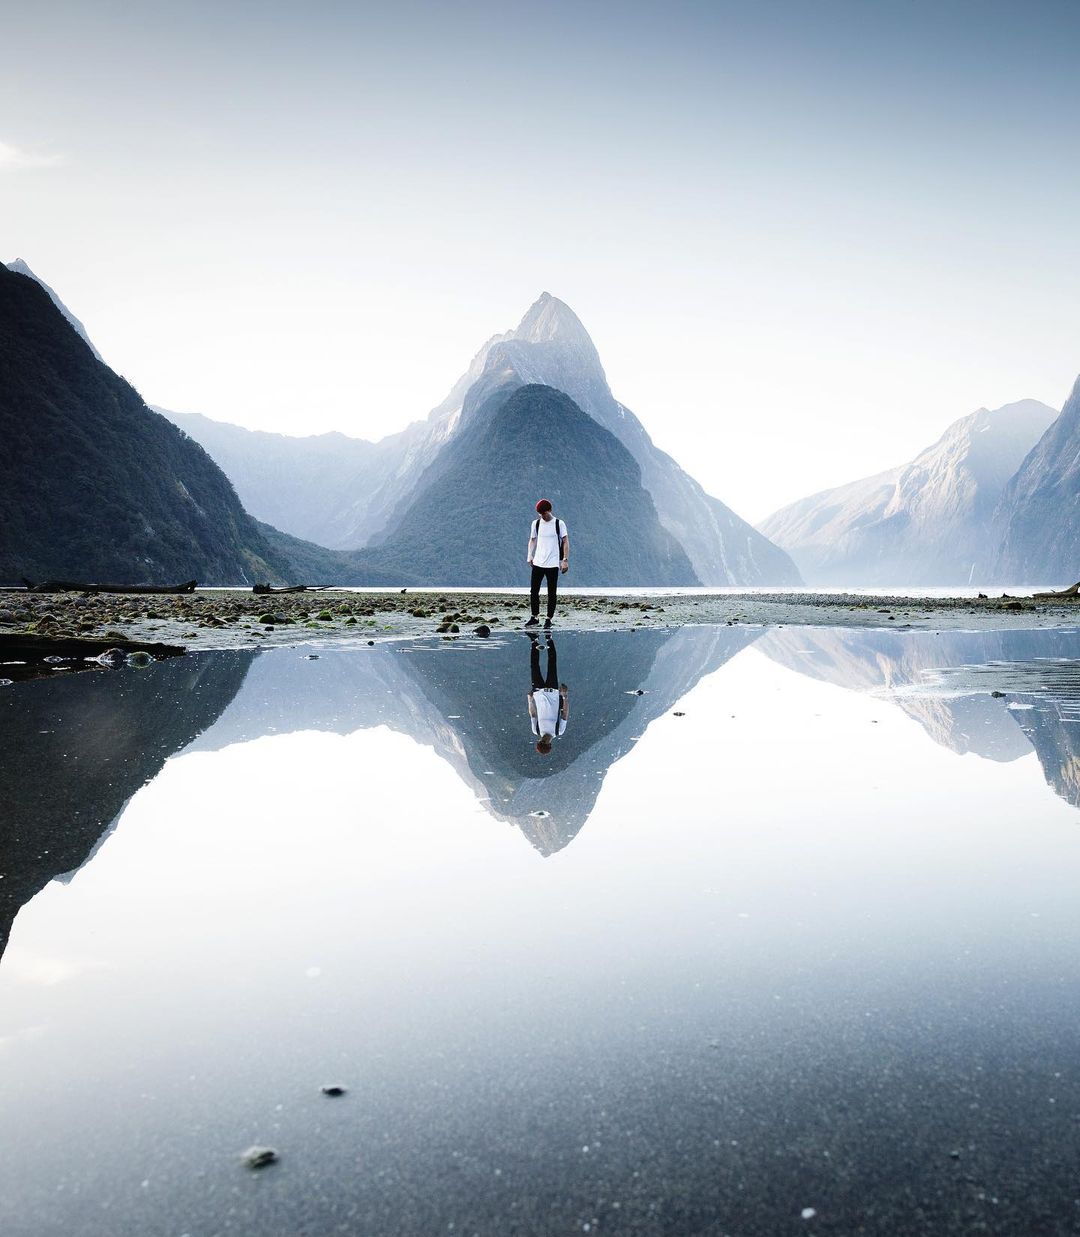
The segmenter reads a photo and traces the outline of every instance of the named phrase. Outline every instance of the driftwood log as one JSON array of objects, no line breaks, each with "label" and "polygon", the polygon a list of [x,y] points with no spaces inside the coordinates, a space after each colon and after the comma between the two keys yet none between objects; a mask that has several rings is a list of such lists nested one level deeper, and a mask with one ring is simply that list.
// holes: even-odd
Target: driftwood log
[{"label": "driftwood log", "polygon": [[271,595],[292,594],[321,591],[331,586],[299,585],[280,587],[274,587],[266,583],[253,585],[252,592],[257,595]]},{"label": "driftwood log", "polygon": [[1033,594],[1033,599],[1041,601],[1067,600],[1071,599],[1080,600],[1080,582],[1078,582],[1061,591],[1053,591]]},{"label": "driftwood log", "polygon": [[104,584],[59,580],[48,580],[35,583],[24,578],[24,584],[28,592],[48,593],[75,592],[92,593],[110,593],[136,595],[179,594],[189,594],[195,592],[197,581],[193,580],[173,585],[126,585]]}]

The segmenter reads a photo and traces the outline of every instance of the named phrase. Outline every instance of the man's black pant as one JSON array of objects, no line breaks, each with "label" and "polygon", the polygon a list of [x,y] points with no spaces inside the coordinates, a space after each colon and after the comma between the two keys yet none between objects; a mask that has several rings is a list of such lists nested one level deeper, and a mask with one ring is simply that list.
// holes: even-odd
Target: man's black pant
[{"label": "man's black pant", "polygon": [[559,572],[559,567],[540,567],[533,565],[531,575],[530,597],[531,601],[531,612],[534,618],[539,616],[539,593],[541,580],[546,578],[547,586],[547,618],[553,618],[556,607],[556,597]]},{"label": "man's black pant", "polygon": [[549,689],[558,689],[559,685],[557,669],[557,656],[553,640],[548,646],[547,675],[541,674],[540,661],[540,650],[539,641],[534,639],[532,643],[530,663],[532,690]]}]

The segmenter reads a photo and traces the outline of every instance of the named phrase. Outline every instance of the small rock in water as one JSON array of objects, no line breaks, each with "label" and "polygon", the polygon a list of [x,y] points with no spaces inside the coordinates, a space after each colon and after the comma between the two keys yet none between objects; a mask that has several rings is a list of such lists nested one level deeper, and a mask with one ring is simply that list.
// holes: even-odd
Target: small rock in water
[{"label": "small rock in water", "polygon": [[274,623],[274,615],[268,612],[259,616],[257,621],[261,624],[265,625]]},{"label": "small rock in water", "polygon": [[13,685],[13,680],[5,678],[0,678],[0,687],[6,686]]},{"label": "small rock in water", "polygon": [[306,654],[304,660],[318,660],[320,655],[315,654]]},{"label": "small rock in water", "polygon": [[347,1089],[343,1086],[338,1084],[325,1084],[320,1089],[322,1094],[329,1097],[339,1097],[343,1096],[347,1093]]},{"label": "small rock in water", "polygon": [[375,643],[374,640],[368,640],[367,642],[368,646],[374,646]]},{"label": "small rock in water", "polygon": [[117,667],[124,663],[125,656],[122,650],[117,648],[112,648],[105,651],[93,660],[104,666],[113,667]]},{"label": "small rock in water", "polygon": [[801,1210],[800,1215],[802,1219],[807,1220],[814,1218],[817,1214],[816,1209],[810,1207],[806,1207]]},{"label": "small rock in water", "polygon": [[53,655],[54,656],[48,656],[43,660],[48,664],[57,664],[65,662],[65,658]]},{"label": "small rock in water", "polygon": [[137,650],[127,655],[125,660],[128,666],[139,668],[148,666],[154,663],[155,659],[151,654],[144,650]]},{"label": "small rock in water", "polygon": [[244,1152],[242,1158],[247,1167],[253,1169],[260,1169],[278,1162],[279,1157],[277,1151],[271,1147],[251,1146]]},{"label": "small rock in water", "polygon": [[999,690],[993,690],[990,694],[992,698],[1005,698],[1005,693]]},{"label": "small rock in water", "polygon": [[474,634],[479,637],[484,638],[489,637],[491,633],[490,627],[486,624],[481,624],[475,628]]}]

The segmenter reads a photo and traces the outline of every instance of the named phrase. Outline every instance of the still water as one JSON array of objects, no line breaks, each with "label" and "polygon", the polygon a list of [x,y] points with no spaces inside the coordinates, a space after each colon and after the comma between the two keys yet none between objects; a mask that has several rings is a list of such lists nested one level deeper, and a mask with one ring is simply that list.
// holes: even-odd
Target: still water
[{"label": "still water", "polygon": [[[211,654],[15,685],[0,692],[3,801],[0,945],[0,1231],[7,1237],[252,1234],[495,1234],[1080,1233],[1080,660],[1076,632],[950,633],[701,628],[558,636],[556,656],[515,639]],[[275,1148],[280,1162],[253,1172],[239,1158],[252,1143]]]}]

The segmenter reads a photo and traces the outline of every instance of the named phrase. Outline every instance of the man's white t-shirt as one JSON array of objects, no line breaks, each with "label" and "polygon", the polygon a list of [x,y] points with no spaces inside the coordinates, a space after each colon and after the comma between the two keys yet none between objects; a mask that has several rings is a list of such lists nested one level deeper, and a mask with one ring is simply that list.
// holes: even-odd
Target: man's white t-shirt
[{"label": "man's white t-shirt", "polygon": [[559,536],[557,530],[557,524],[561,529],[562,537],[568,537],[566,521],[558,520],[553,516],[550,520],[545,521],[541,516],[530,525],[530,541],[535,530],[537,534],[537,542],[532,560],[534,566],[543,568],[558,567],[561,559]]},{"label": "man's white t-shirt", "polygon": [[533,691],[532,695],[536,712],[535,718],[531,720],[533,733],[538,737],[546,734],[555,737],[561,736],[567,726],[560,716],[561,695],[557,689],[541,688]]}]

